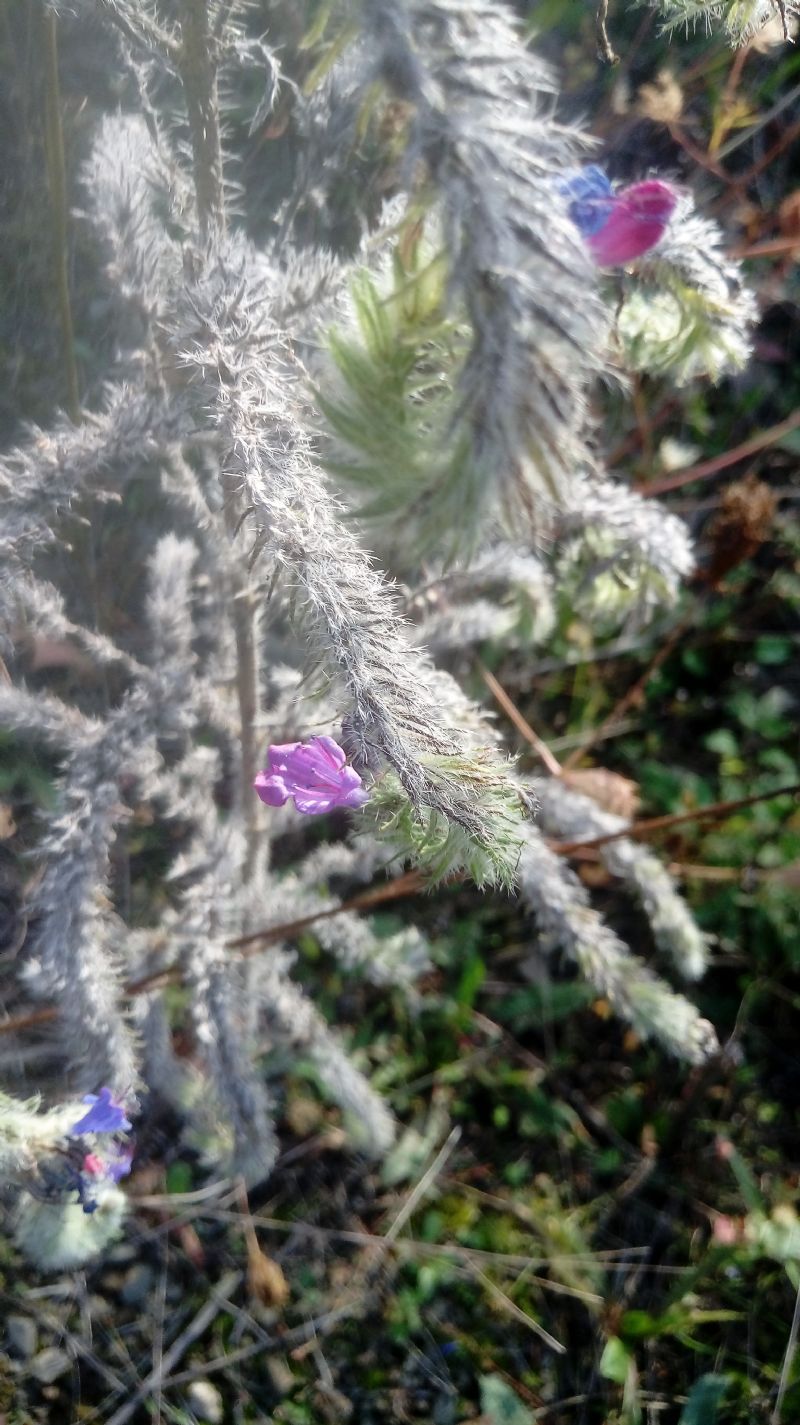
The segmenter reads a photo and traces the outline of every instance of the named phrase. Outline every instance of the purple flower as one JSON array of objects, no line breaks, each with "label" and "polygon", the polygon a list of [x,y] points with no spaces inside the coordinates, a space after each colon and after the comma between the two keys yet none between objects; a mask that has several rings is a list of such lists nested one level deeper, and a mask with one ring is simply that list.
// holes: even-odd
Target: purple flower
[{"label": "purple flower", "polygon": [[647,252],[660,241],[674,212],[679,196],[675,189],[660,180],[645,180],[615,193],[606,174],[595,164],[582,169],[567,171],[556,185],[559,193],[569,200],[568,213],[584,238],[594,260],[600,267],[622,265]]},{"label": "purple flower", "polygon": [[132,1125],[125,1115],[123,1106],[115,1099],[110,1088],[102,1087],[98,1096],[90,1094],[83,1097],[82,1102],[91,1106],[88,1111],[69,1131],[69,1136],[79,1136],[89,1133],[111,1133],[130,1130]]},{"label": "purple flower", "polygon": [[255,778],[254,787],[261,800],[269,806],[282,806],[291,796],[299,813],[312,815],[324,813],[338,807],[360,808],[369,798],[358,773],[347,765],[344,750],[331,737],[321,736],[304,743],[296,742],[268,747],[268,767]]},{"label": "purple flower", "polygon": [[133,1143],[119,1144],[114,1143],[113,1152],[106,1158],[105,1165],[106,1176],[115,1183],[119,1183],[120,1179],[130,1174],[134,1151]]}]

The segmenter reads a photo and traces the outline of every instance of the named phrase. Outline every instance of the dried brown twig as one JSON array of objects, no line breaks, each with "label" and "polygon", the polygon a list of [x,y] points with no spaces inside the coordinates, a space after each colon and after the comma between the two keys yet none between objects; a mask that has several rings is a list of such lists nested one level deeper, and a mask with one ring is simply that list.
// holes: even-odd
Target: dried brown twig
[{"label": "dried brown twig", "polygon": [[783,421],[766,429],[743,443],[710,459],[659,480],[640,483],[635,487],[639,493],[648,496],[655,496],[680,488],[694,481],[707,478],[754,454],[778,442],[800,426],[800,409]]}]

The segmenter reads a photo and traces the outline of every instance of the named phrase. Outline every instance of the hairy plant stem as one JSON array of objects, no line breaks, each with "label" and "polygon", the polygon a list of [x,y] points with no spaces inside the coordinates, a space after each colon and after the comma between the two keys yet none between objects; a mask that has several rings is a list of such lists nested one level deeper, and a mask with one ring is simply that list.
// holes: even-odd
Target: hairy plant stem
[{"label": "hairy plant stem", "polygon": [[[259,610],[250,590],[246,563],[240,571],[233,565],[232,591],[232,617],[236,650],[236,686],[240,717],[240,785],[241,807],[246,837],[246,851],[243,869],[244,880],[249,880],[255,868],[261,825],[261,805],[252,787],[258,770],[258,745],[255,731],[259,708],[259,657],[258,628]],[[236,504],[239,492],[238,482],[228,474],[223,477],[226,497],[225,513],[226,523],[231,540],[235,538],[237,521]]]},{"label": "hairy plant stem", "polygon": [[53,250],[66,391],[66,411],[76,426],[82,420],[68,277],[68,231],[66,174],[58,65],[58,20],[54,11],[46,10],[43,18],[45,69],[45,143],[47,168],[53,219]]},{"label": "hairy plant stem", "polygon": [[214,234],[221,236],[225,229],[225,212],[215,44],[210,30],[207,0],[181,0],[181,46],[179,67],[186,100],[193,159],[193,173],[201,237],[206,240]]},{"label": "hairy plant stem", "polygon": [[[217,77],[216,42],[210,27],[207,0],[181,0],[181,53],[179,65],[186,101],[193,157],[193,171],[200,235],[210,249],[224,234],[226,225]],[[248,880],[254,869],[258,843],[259,805],[253,791],[253,782],[259,767],[255,729],[259,698],[257,610],[248,590],[247,572],[234,578],[232,613],[237,661],[236,683],[241,725],[240,794],[247,839],[244,875]],[[239,483],[228,474],[223,475],[226,504],[226,524],[232,541],[235,537],[238,524]]]},{"label": "hairy plant stem", "polygon": [[165,57],[173,63],[178,62],[180,47],[169,31],[156,22],[152,15],[147,12],[142,4],[125,8],[111,0],[97,0],[97,7],[104,17],[119,30],[134,51],[143,49],[153,54]]}]

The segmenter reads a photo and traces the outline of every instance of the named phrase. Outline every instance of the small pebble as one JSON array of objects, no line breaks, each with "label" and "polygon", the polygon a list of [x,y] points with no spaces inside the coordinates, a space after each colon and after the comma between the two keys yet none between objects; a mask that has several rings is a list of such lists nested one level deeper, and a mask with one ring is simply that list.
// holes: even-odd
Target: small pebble
[{"label": "small pebble", "polygon": [[144,1303],[154,1284],[155,1274],[152,1267],[144,1263],[137,1263],[130,1268],[126,1274],[120,1292],[121,1299],[128,1305],[140,1305]]},{"label": "small pebble", "polygon": [[206,1425],[219,1425],[223,1417],[223,1401],[220,1392],[209,1381],[199,1380],[189,1384],[186,1393],[187,1405],[199,1421],[206,1422]]},{"label": "small pebble", "polygon": [[264,1364],[274,1390],[282,1397],[288,1394],[294,1387],[296,1383],[295,1376],[284,1357],[276,1355],[265,1356]]},{"label": "small pebble", "polygon": [[27,1359],[35,1354],[38,1343],[38,1330],[35,1321],[29,1316],[13,1314],[8,1316],[5,1323],[7,1340],[11,1349],[16,1356]]},{"label": "small pebble", "polygon": [[29,1366],[29,1373],[42,1384],[51,1384],[62,1375],[71,1369],[72,1363],[71,1357],[63,1349],[56,1347],[46,1347],[33,1357]]},{"label": "small pebble", "polygon": [[113,1309],[112,1305],[107,1298],[99,1294],[92,1294],[87,1299],[86,1304],[86,1308],[90,1317],[94,1320],[99,1321],[106,1321],[113,1315]]},{"label": "small pebble", "polygon": [[105,1255],[106,1264],[117,1266],[126,1265],[135,1260],[137,1254],[137,1250],[136,1246],[129,1242],[122,1242],[113,1246]]}]

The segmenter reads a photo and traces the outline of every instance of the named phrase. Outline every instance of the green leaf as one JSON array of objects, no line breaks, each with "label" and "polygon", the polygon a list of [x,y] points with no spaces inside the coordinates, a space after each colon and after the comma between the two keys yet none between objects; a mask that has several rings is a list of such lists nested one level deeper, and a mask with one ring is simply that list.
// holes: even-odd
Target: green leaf
[{"label": "green leaf", "polygon": [[800,430],[795,429],[787,433],[778,440],[775,444],[776,448],[788,451],[792,454],[800,454]]},{"label": "green leaf", "polygon": [[784,637],[777,635],[765,635],[756,640],[754,648],[754,657],[759,664],[768,665],[775,665],[784,663],[791,659],[793,652],[792,640],[788,637]]},{"label": "green leaf", "polygon": [[441,778],[443,784],[474,791],[474,805],[479,812],[473,828],[467,829],[432,808],[422,817],[413,808],[394,773],[385,773],[374,786],[368,808],[368,815],[380,837],[414,863],[434,882],[444,880],[464,869],[479,889],[490,884],[510,887],[514,881],[521,839],[522,806],[513,784],[504,778],[504,769],[493,762],[490,749],[477,749],[468,759],[451,756],[426,757],[425,763],[433,778]]},{"label": "green leaf", "polygon": [[602,1354],[599,1367],[600,1373],[604,1378],[619,1384],[624,1385],[628,1378],[633,1361],[632,1354],[622,1340],[618,1337],[612,1335],[607,1342]]},{"label": "green leaf", "polygon": [[628,1339],[647,1339],[662,1334],[664,1327],[664,1319],[656,1317],[644,1310],[630,1310],[624,1313],[620,1321],[620,1329]]},{"label": "green leaf", "polygon": [[168,1194],[180,1194],[190,1191],[193,1186],[193,1174],[189,1164],[181,1162],[175,1162],[169,1166],[166,1176],[166,1189]]},{"label": "green leaf", "polygon": [[559,1022],[592,1003],[597,997],[595,988],[578,981],[568,981],[564,983],[548,982],[508,993],[494,1007],[494,1017],[501,1023],[513,1025],[516,1031]]},{"label": "green leaf", "polygon": [[719,1407],[727,1390],[729,1382],[729,1376],[715,1374],[706,1374],[698,1379],[692,1389],[679,1419],[679,1425],[715,1425]]},{"label": "green leaf", "polygon": [[307,96],[312,94],[347,48],[350,43],[356,38],[358,31],[355,25],[351,24],[343,27],[337,36],[327,44],[321,57],[306,78],[302,88],[303,94]]},{"label": "green leaf", "polygon": [[752,1171],[741,1154],[730,1144],[727,1151],[727,1160],[736,1180],[743,1198],[750,1213],[764,1215],[764,1201],[757,1181]]},{"label": "green leaf", "polygon": [[512,1387],[497,1373],[479,1377],[481,1413],[491,1425],[533,1425],[534,1419],[532,1412],[525,1407]]},{"label": "green leaf", "polygon": [[660,1316],[654,1316],[643,1310],[631,1310],[624,1313],[620,1322],[620,1331],[626,1341],[650,1339],[665,1335],[680,1335],[699,1325],[712,1322],[740,1320],[742,1312],[725,1308],[713,1309],[701,1309],[690,1300],[676,1303]]},{"label": "green leaf", "polygon": [[453,376],[467,355],[464,325],[446,312],[446,259],[422,234],[419,217],[409,226],[408,215],[393,255],[391,284],[365,271],[357,272],[350,285],[354,323],[328,334],[329,353],[339,376],[334,388],[316,391],[317,406],[337,438],[324,457],[332,475],[369,497],[354,510],[359,520],[380,520],[416,559],[435,549],[437,558],[453,554],[459,541],[468,545],[477,533],[473,515],[480,505],[481,475],[471,454],[471,438],[453,393]]},{"label": "green leaf", "polygon": [[737,756],[739,749],[739,743],[734,733],[730,728],[720,727],[707,735],[705,739],[705,745],[708,750],[714,752],[723,757],[728,758]]},{"label": "green leaf", "polygon": [[332,10],[333,0],[324,0],[318,7],[309,27],[297,46],[301,51],[309,49],[323,39]]},{"label": "green leaf", "polygon": [[794,1209],[787,1203],[774,1208],[769,1218],[761,1211],[752,1212],[748,1218],[748,1226],[761,1250],[767,1255],[784,1264],[797,1263],[800,1259],[800,1222]]},{"label": "green leaf", "polygon": [[486,966],[484,961],[478,953],[474,952],[467,961],[462,972],[456,992],[456,998],[459,1005],[469,1007],[473,1006],[478,992],[486,976]]}]

